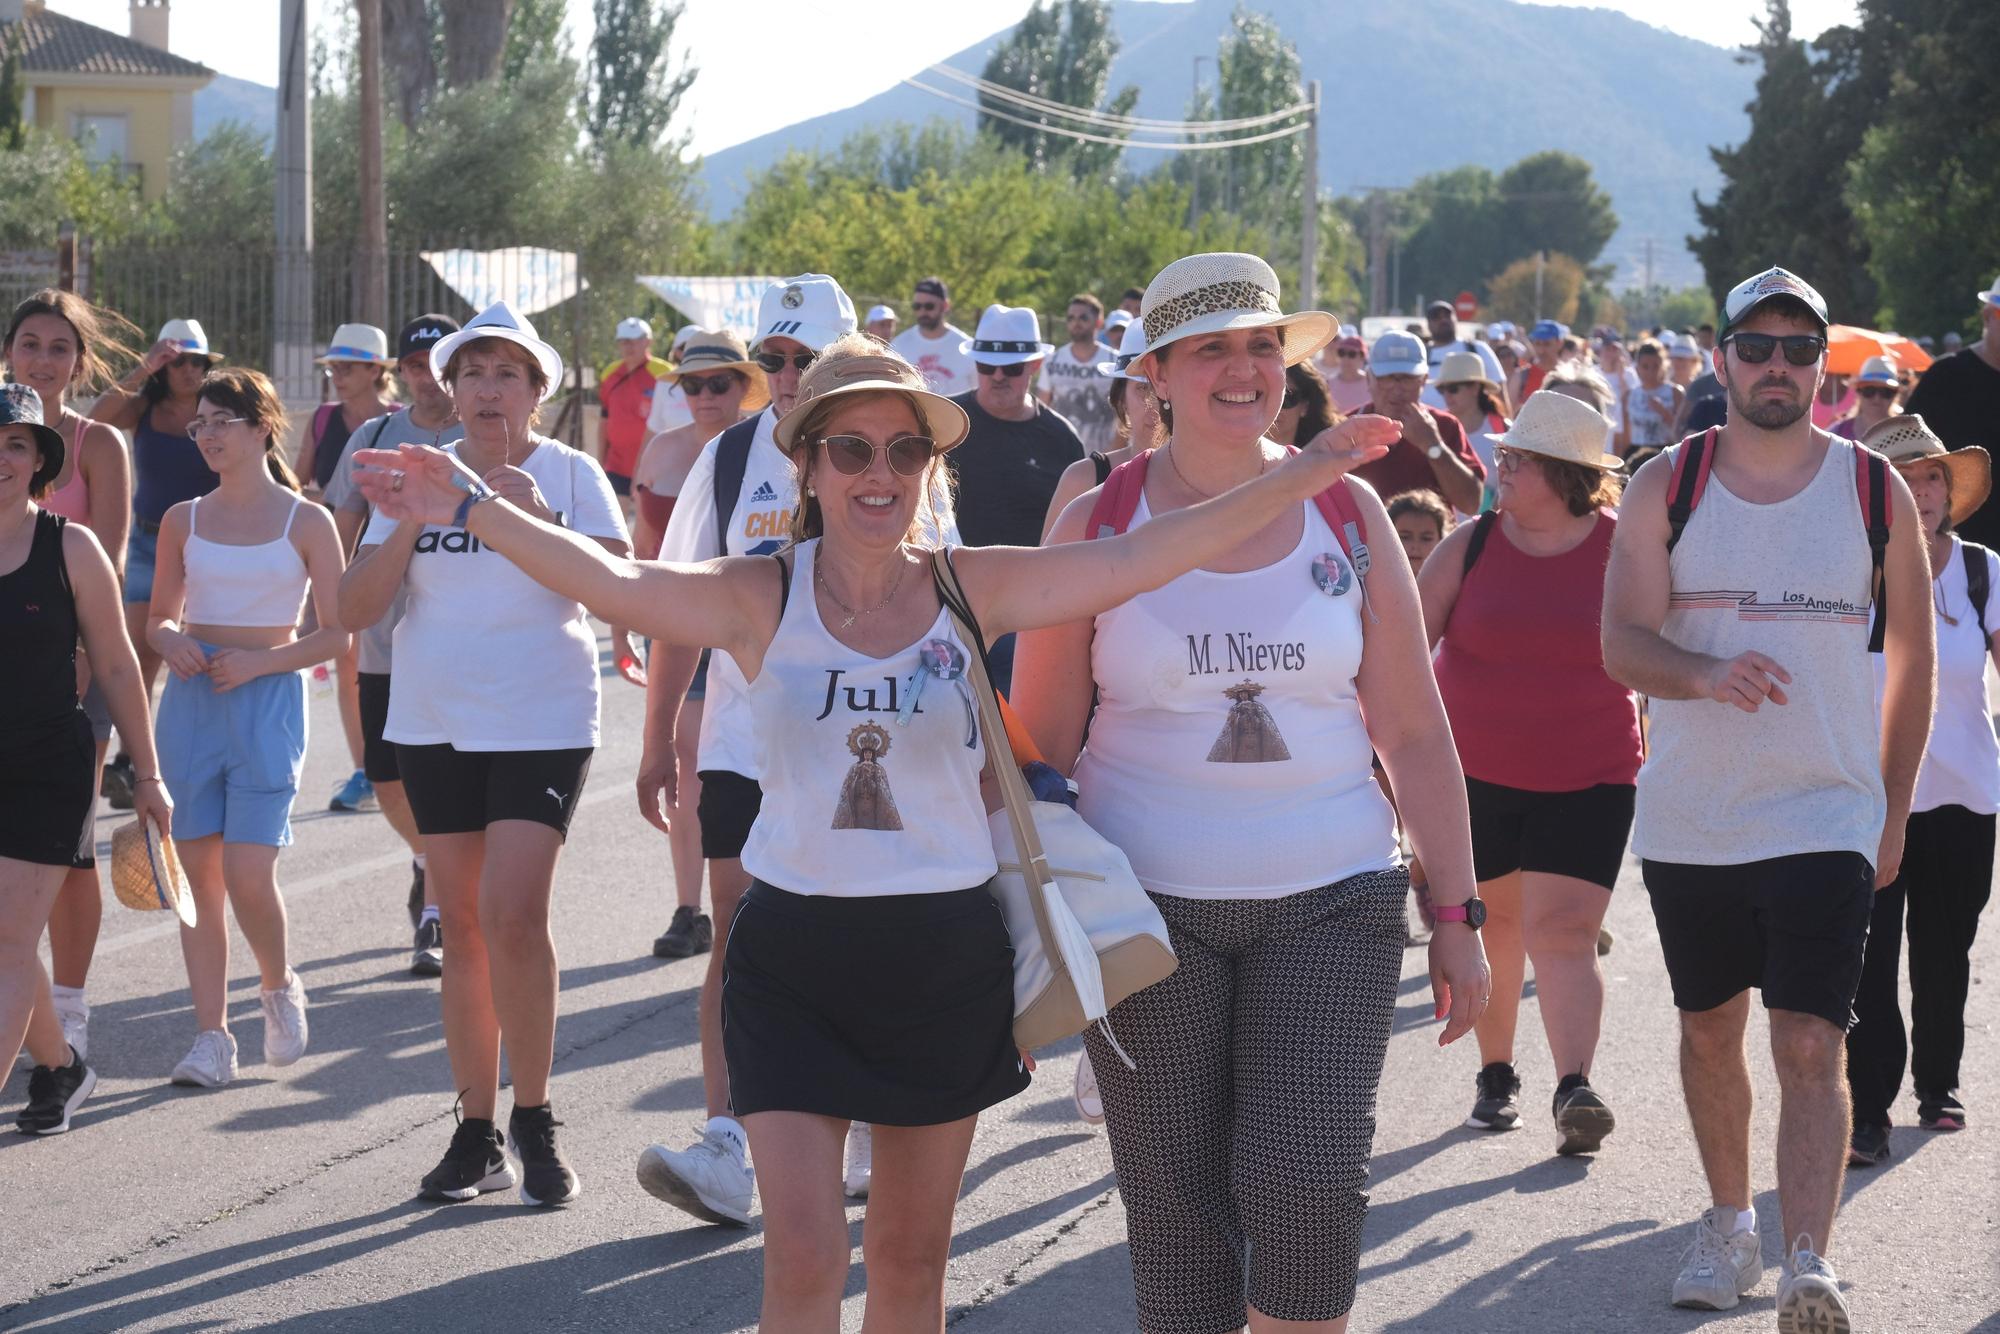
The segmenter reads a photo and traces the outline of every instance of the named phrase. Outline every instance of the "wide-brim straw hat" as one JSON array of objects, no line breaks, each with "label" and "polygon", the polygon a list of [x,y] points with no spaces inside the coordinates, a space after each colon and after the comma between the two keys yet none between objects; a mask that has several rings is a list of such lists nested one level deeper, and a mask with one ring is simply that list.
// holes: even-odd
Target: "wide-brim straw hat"
[{"label": "wide-brim straw hat", "polygon": [[1157,274],[1146,289],[1138,322],[1149,354],[1180,339],[1227,331],[1267,328],[1281,330],[1284,361],[1288,366],[1309,358],[1334,337],[1339,325],[1331,313],[1313,310],[1285,314],[1279,302],[1279,282],[1270,265],[1256,255],[1234,252],[1216,252],[1193,255],[1170,263]]},{"label": "wide-brim straw hat", "polygon": [[1951,500],[1951,522],[1955,528],[1983,505],[1992,491],[1992,459],[1987,450],[1976,445],[1950,451],[1918,414],[1897,414],[1886,418],[1861,436],[1861,444],[1884,455],[1892,465],[1902,468],[1920,463],[1935,463],[1943,467],[1948,475]]},{"label": "wide-brim straw hat", "polygon": [[172,909],[189,928],[197,924],[197,914],[193,896],[188,887],[172,839],[161,832],[151,820],[142,818],[120,828],[113,834],[111,880],[115,894],[124,905],[142,911]]},{"label": "wide-brim straw hat", "polygon": [[1602,471],[1622,470],[1624,461],[1603,451],[1612,424],[1605,416],[1584,402],[1561,393],[1539,392],[1527,397],[1512,425],[1495,442],[1517,450]]},{"label": "wide-brim straw hat", "polygon": [[1451,384],[1477,382],[1497,391],[1502,388],[1487,375],[1484,361],[1474,352],[1455,352],[1447,354],[1432,377],[1432,383],[1439,387]]},{"label": "wide-brim straw hat", "polygon": [[894,352],[880,350],[863,353],[824,355],[801,375],[793,408],[777,420],[774,430],[774,442],[789,454],[798,449],[800,429],[813,407],[843,395],[879,392],[900,393],[913,400],[925,430],[941,454],[957,446],[970,431],[970,418],[963,408],[952,400],[930,391],[922,374]]},{"label": "wide-brim straw hat", "polygon": [[697,330],[684,347],[681,359],[672,370],[659,378],[677,385],[683,376],[727,370],[744,374],[749,384],[739,408],[746,413],[756,412],[769,405],[771,400],[766,375],[761,366],[751,359],[741,339],[727,330]]}]

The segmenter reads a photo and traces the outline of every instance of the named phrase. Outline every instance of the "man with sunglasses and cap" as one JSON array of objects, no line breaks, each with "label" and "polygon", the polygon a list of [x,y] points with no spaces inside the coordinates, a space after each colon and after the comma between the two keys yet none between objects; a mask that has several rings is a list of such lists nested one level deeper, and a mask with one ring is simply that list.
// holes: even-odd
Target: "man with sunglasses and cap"
[{"label": "man with sunglasses and cap", "polygon": [[910,306],[916,323],[891,340],[891,348],[923,374],[931,391],[948,397],[973,389],[975,381],[972,358],[962,349],[967,333],[945,321],[952,306],[944,280],[934,276],[921,279],[915,284]]},{"label": "man with sunglasses and cap", "polygon": [[[1638,778],[1635,837],[1680,1018],[1682,1082],[1713,1207],[1704,1212],[1671,1296],[1676,1305],[1728,1310],[1759,1284],[1763,1270],[1750,1171],[1751,1081],[1744,1047],[1751,987],[1762,989],[1781,1094],[1777,1178],[1787,1256],[1776,1296],[1780,1331],[1847,1330],[1846,1303],[1826,1258],[1851,1133],[1842,1043],[1853,1016],[1875,891],[1895,880],[1931,714],[1936,652],[1926,553],[1911,489],[1880,458],[1814,427],[1809,412],[1824,376],[1828,320],[1824,299],[1798,276],[1774,267],[1729,292],[1715,369],[1730,398],[1728,425],[1675,446],[1644,466],[1624,495],[1607,575],[1602,623],[1605,670],[1651,699],[1651,753]],[[1870,623],[1879,616],[1885,681],[1879,715]]]},{"label": "man with sunglasses and cap", "polygon": [[[399,587],[387,613],[377,623],[355,631],[355,659],[363,748],[363,770],[384,816],[411,851],[412,859],[407,908],[415,936],[410,971],[415,976],[442,976],[443,939],[434,890],[427,883],[427,861],[405,790],[394,744],[383,738],[388,717],[393,636],[407,604],[407,589]],[[432,312],[410,319],[397,334],[396,369],[410,406],[365,420],[349,435],[321,499],[332,511],[344,554],[351,560],[370,517],[370,508],[355,483],[353,456],[360,449],[391,448],[404,443],[452,444],[464,436],[452,395],[436,380],[429,363],[432,346],[461,328],[457,320]]]},{"label": "man with sunglasses and cap", "polygon": [[[1978,293],[1981,337],[1953,351],[1950,340],[1956,334],[1946,334],[1944,354],[1925,371],[1905,402],[1905,411],[1922,416],[1948,449],[1956,450],[1976,445],[1991,448],[2000,441],[2000,278],[1996,278],[1989,288]],[[2000,509],[1989,500],[1956,528],[1964,540],[1990,547],[2000,547]]]}]

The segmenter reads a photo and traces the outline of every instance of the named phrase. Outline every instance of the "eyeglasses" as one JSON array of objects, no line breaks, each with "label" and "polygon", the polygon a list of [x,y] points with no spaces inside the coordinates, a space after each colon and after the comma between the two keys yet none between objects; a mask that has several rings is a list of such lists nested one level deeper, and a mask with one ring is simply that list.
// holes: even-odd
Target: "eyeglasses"
[{"label": "eyeglasses", "polygon": [[1017,379],[1026,372],[1026,363],[1017,363],[1005,365],[994,365],[983,363],[975,363],[978,374],[985,377],[1004,376],[1009,379]]},{"label": "eyeglasses", "polygon": [[897,474],[908,477],[921,474],[936,452],[935,440],[927,436],[911,434],[898,436],[885,445],[878,445],[859,435],[828,435],[820,440],[834,469],[844,475],[857,476],[866,472],[872,464],[878,450],[886,454],[889,466]]},{"label": "eyeglasses", "polygon": [[914,313],[922,314],[942,309],[937,302],[912,302],[912,309]]},{"label": "eyeglasses", "polygon": [[183,369],[190,368],[198,369],[206,372],[210,367],[211,363],[209,358],[201,354],[185,353],[176,357],[169,365]]},{"label": "eyeglasses", "polygon": [[1513,472],[1531,459],[1531,453],[1506,446],[1496,446],[1493,453],[1496,469],[1506,472]]},{"label": "eyeglasses", "polygon": [[195,417],[185,428],[186,435],[192,440],[198,439],[202,434],[220,430],[227,426],[244,423],[249,419],[238,417],[216,418],[207,418]]},{"label": "eyeglasses", "polygon": [[1734,343],[1738,359],[1746,364],[1762,364],[1769,361],[1777,347],[1782,344],[1786,361],[1791,365],[1802,367],[1814,365],[1826,349],[1828,340],[1822,335],[1796,335],[1778,336],[1755,333],[1737,333],[1723,340],[1724,345]]},{"label": "eyeglasses", "polygon": [[686,397],[698,397],[705,393],[713,394],[719,397],[728,393],[738,382],[736,373],[726,371],[707,376],[684,374],[680,377],[679,383]]},{"label": "eyeglasses", "polygon": [[1874,386],[1863,386],[1857,388],[1856,392],[1859,397],[1870,399],[1881,399],[1886,400],[1893,399],[1899,391],[1895,388]]},{"label": "eyeglasses", "polygon": [[1455,382],[1438,385],[1440,394],[1449,395],[1462,390],[1472,389],[1480,387],[1476,382]]},{"label": "eyeglasses", "polygon": [[818,354],[808,351],[788,355],[770,352],[759,352],[756,356],[757,363],[767,374],[781,374],[788,365],[801,372],[809,368],[816,359]]}]

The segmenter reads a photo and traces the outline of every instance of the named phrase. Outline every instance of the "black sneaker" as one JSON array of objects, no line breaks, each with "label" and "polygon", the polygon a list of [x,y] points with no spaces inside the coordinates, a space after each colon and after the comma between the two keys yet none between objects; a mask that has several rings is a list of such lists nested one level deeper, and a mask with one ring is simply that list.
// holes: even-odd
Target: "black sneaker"
[{"label": "black sneaker", "polygon": [[1521,1083],[1510,1063],[1496,1062],[1483,1067],[1476,1076],[1476,1102],[1465,1124],[1469,1127],[1488,1130],[1510,1130],[1517,1126],[1520,1113],[1518,1099]]},{"label": "black sneaker", "polygon": [[471,1118],[459,1120],[447,1152],[437,1167],[422,1179],[419,1196],[425,1199],[448,1201],[469,1200],[483,1193],[507,1189],[516,1183],[513,1166],[504,1150],[504,1140],[490,1119]]},{"label": "black sneaker", "polygon": [[443,952],[441,924],[437,918],[419,922],[416,929],[410,974],[421,977],[441,977],[443,970]]},{"label": "black sneaker", "polygon": [[28,1088],[29,1102],[17,1118],[15,1127],[23,1134],[52,1135],[66,1132],[70,1127],[70,1118],[93,1091],[98,1077],[71,1048],[71,1063],[58,1069],[35,1065],[30,1074]]},{"label": "black sneaker", "polygon": [[678,906],[668,930],[656,939],[653,945],[653,956],[661,958],[683,958],[710,951],[713,941],[712,920],[689,905]]},{"label": "black sneaker", "polygon": [[554,1120],[551,1104],[538,1107],[515,1107],[510,1117],[509,1133],[522,1168],[521,1198],[527,1205],[559,1207],[573,1203],[580,1194],[580,1183],[575,1173],[562,1159],[556,1145],[555,1129],[564,1123]]},{"label": "black sneaker", "polygon": [[419,926],[425,905],[425,867],[413,861],[411,867],[413,876],[408,898],[408,910],[413,930]]},{"label": "black sneaker", "polygon": [[1951,1092],[1927,1095],[1920,1093],[1918,1103],[1919,1124],[1924,1130],[1951,1132],[1965,1129],[1967,1124],[1967,1110]]},{"label": "black sneaker", "polygon": [[105,764],[99,792],[113,810],[130,810],[134,808],[134,790],[136,786],[136,771],[129,755],[120,754]]},{"label": "black sneaker", "polygon": [[1851,1135],[1848,1165],[1857,1168],[1876,1166],[1887,1161],[1891,1155],[1889,1140],[1889,1125],[1864,1125],[1856,1124]]},{"label": "black sneaker", "polygon": [[1571,1074],[1560,1080],[1552,1102],[1552,1112],[1558,1133],[1557,1154],[1566,1156],[1595,1153],[1615,1127],[1615,1116],[1582,1074]]}]

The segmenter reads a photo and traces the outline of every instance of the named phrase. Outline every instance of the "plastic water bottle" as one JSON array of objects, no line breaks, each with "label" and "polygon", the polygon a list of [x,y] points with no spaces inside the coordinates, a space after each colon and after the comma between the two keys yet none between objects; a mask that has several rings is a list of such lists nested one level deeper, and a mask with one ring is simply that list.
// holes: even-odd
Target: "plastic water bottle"
[{"label": "plastic water bottle", "polygon": [[310,693],[315,698],[328,698],[334,694],[335,688],[330,669],[327,663],[322,662],[313,666],[310,673]]}]

